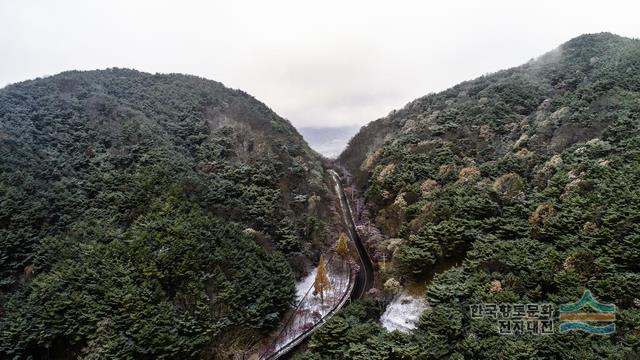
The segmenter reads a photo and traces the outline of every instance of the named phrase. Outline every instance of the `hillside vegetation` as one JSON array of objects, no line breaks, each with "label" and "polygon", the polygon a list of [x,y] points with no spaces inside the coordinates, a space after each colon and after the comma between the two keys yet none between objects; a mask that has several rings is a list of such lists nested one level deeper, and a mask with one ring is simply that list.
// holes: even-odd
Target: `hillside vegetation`
[{"label": "hillside vegetation", "polygon": [[[465,82],[443,92],[426,96],[362,128],[339,159],[355,177],[356,184],[365,192],[368,212],[384,236],[373,245],[375,254],[392,257],[392,266],[381,273],[386,278],[422,280],[438,266],[447,263],[455,266],[435,276],[427,288],[426,296],[431,307],[425,311],[414,334],[387,333],[375,324],[378,309],[375,304],[359,304],[330,321],[313,339],[303,359],[528,359],[535,358],[596,359],[638,358],[640,354],[640,173],[640,41],[604,33],[581,36],[524,65]],[[606,337],[573,332],[567,334],[498,336],[495,320],[470,320],[468,304],[482,303],[571,303],[580,298],[584,289],[590,289],[599,301],[617,305],[616,333]]]},{"label": "hillside vegetation", "polygon": [[290,307],[294,296],[293,275],[300,272],[308,255],[318,251],[326,237],[324,198],[326,194],[321,163],[293,127],[251,96],[213,81],[182,75],[153,75],[119,68],[101,71],[72,72],[12,85],[0,89],[0,358],[183,358],[221,356],[246,349],[278,324],[281,314]]}]

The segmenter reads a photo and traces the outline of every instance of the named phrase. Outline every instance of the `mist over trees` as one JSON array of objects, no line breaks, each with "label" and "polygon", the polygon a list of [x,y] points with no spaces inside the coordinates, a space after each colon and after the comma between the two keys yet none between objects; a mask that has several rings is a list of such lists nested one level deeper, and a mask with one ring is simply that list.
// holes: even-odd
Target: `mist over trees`
[{"label": "mist over trees", "polygon": [[[340,220],[325,181],[323,162],[288,122],[248,94],[194,76],[149,74],[123,68],[100,71],[70,72],[0,88],[0,358],[128,358],[142,359],[227,358],[244,355],[280,325],[284,313],[294,306],[295,279],[320,258],[314,289],[321,298],[331,285],[321,253],[333,247],[343,263],[349,252],[348,238],[335,226]],[[353,302],[319,328],[295,359],[628,359],[640,355],[640,190],[640,41],[604,33],[581,36],[526,64],[468,81],[442,92],[423,97],[362,128],[336,162],[352,175],[351,193],[361,235],[372,259],[385,264],[376,274],[376,287],[362,300]],[[492,319],[471,319],[468,305],[480,303],[573,303],[587,288],[602,302],[616,305],[616,333],[606,336],[568,334],[501,336]],[[424,295],[429,304],[412,333],[387,332],[378,322],[388,300],[411,281],[429,281]]]},{"label": "mist over trees", "polygon": [[[640,194],[637,189],[640,173],[640,41],[604,33],[581,36],[527,64],[468,81],[440,93],[426,96],[363,128],[339,159],[354,174],[356,183],[364,191],[369,212],[384,236],[369,242],[376,253],[388,253],[393,245],[391,268],[381,273],[384,279],[418,280],[430,277],[436,268],[450,267],[430,281],[425,295],[429,305],[413,334],[388,333],[375,323],[380,304],[366,302],[357,304],[329,322],[313,339],[301,359],[439,359],[443,358],[502,359],[558,358],[603,359],[637,358],[640,353],[640,257],[637,220],[640,216]],[[468,304],[487,303],[574,303],[587,288],[602,302],[617,305],[616,334],[602,337],[573,332],[568,334],[500,336],[494,319],[470,319]]]}]

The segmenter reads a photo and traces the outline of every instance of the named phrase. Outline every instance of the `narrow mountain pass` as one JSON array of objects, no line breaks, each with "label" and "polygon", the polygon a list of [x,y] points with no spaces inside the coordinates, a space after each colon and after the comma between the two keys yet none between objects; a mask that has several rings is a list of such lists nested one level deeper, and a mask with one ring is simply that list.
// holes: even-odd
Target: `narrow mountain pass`
[{"label": "narrow mountain pass", "polygon": [[[285,357],[289,355],[301,344],[347,303],[347,294],[352,301],[362,298],[373,285],[374,275],[372,262],[357,232],[353,218],[351,208],[346,197],[340,177],[335,170],[328,170],[335,183],[334,189],[339,200],[344,223],[350,239],[356,247],[359,270],[355,272],[355,276],[350,275],[348,283],[338,287],[333,289],[332,294],[336,301],[332,304],[316,308],[310,306],[316,297],[313,293],[313,283],[298,304],[292,316],[286,322],[279,334],[273,341],[271,345],[260,353],[260,359],[267,359],[271,360]],[[311,322],[307,313],[318,314],[318,318],[314,318]],[[331,265],[333,256],[330,256],[326,266]],[[350,269],[348,274],[353,274],[354,269]]]},{"label": "narrow mountain pass", "polygon": [[374,277],[373,265],[369,255],[360,238],[355,226],[352,210],[345,194],[341,180],[337,172],[332,169],[328,170],[335,182],[335,191],[339,198],[340,204],[345,225],[347,228],[349,238],[354,244],[357,250],[360,266],[360,270],[357,274],[354,288],[350,299],[354,300],[362,298],[373,285]]}]

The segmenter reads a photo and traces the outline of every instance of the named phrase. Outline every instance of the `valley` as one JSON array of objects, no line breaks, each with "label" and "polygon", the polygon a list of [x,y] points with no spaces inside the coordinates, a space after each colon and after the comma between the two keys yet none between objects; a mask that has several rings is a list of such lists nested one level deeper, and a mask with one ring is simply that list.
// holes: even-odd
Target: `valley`
[{"label": "valley", "polygon": [[[0,92],[0,358],[15,359],[245,359],[345,360],[376,359],[632,359],[640,357],[640,190],[640,40],[604,33],[580,35],[524,64],[469,80],[437,93],[425,95],[359,129],[305,130],[327,145],[329,159],[314,151],[291,123],[251,95],[205,78],[178,74],[154,74],[120,68],[90,71],[71,71],[5,86]],[[586,291],[615,311],[615,332],[606,336],[559,331],[559,305],[576,303]],[[551,334],[541,334],[538,327],[510,335],[499,334],[498,316],[479,318],[470,311],[476,305],[556,305]],[[342,153],[335,149],[355,132]]]}]

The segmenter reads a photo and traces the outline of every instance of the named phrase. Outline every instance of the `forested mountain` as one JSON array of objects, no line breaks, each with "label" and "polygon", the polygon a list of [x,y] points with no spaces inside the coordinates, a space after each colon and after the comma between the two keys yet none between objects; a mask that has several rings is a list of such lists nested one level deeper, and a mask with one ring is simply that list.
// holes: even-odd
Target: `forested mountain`
[{"label": "forested mountain", "polygon": [[186,75],[154,75],[120,68],[101,71],[71,72],[11,85],[0,90],[0,358],[207,358],[245,350],[277,324],[294,299],[294,275],[323,244],[327,233],[323,171],[319,158],[289,123],[243,91],[229,89],[216,82]]},{"label": "forested mountain", "polygon": [[[392,257],[392,267],[380,273],[384,278],[423,279],[438,266],[447,263],[453,267],[435,276],[428,286],[426,296],[431,307],[425,311],[413,334],[388,333],[376,324],[376,307],[368,303],[356,305],[331,320],[313,337],[308,351],[299,357],[306,359],[553,359],[635,359],[640,357],[640,124],[640,41],[604,33],[581,36],[526,64],[465,82],[445,91],[423,97],[361,129],[338,160],[354,175],[356,183],[365,193],[367,209],[384,235],[374,252]],[[602,302],[617,305],[616,333],[607,337],[576,332],[566,334],[498,336],[495,319],[476,320],[469,317],[469,305],[481,303],[575,303],[587,288]]]},{"label": "forested mountain", "polygon": [[[122,68],[100,71],[70,72],[0,88],[0,358],[177,358],[226,358],[241,355],[275,327],[294,299],[294,279],[332,238],[330,195],[319,156],[310,149],[290,123],[247,94],[201,78],[182,75],[152,75]],[[359,229],[374,261],[384,259],[386,266],[378,271],[375,283],[429,281],[425,295],[429,305],[413,333],[388,332],[377,324],[386,289],[372,289],[369,300],[355,302],[325,323],[313,336],[299,359],[636,359],[640,353],[640,41],[604,33],[581,36],[524,65],[469,81],[437,94],[428,95],[362,128],[337,161],[351,174],[364,199],[353,206],[363,224]],[[469,304],[575,303],[587,288],[600,302],[616,304],[616,333],[604,336],[579,333],[505,336],[497,334],[495,319],[470,319]]]}]

